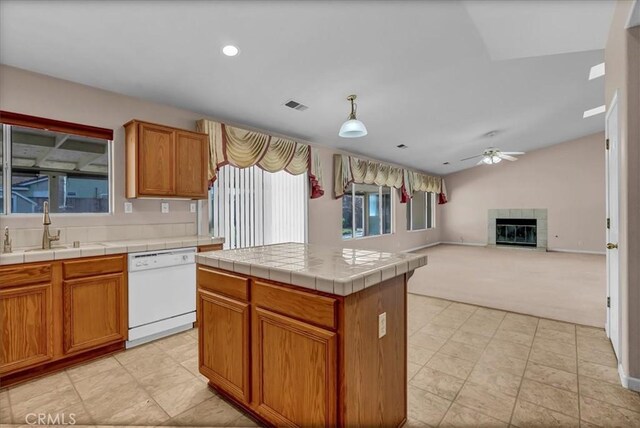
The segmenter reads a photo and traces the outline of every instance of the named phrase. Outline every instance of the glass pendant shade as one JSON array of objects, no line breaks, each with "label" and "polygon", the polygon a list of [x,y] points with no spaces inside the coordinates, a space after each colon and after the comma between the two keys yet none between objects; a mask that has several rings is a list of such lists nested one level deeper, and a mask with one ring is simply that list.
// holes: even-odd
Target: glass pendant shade
[{"label": "glass pendant shade", "polygon": [[492,163],[496,164],[500,162],[501,162],[502,159],[499,156],[495,155],[493,156],[492,157]]},{"label": "glass pendant shade", "polygon": [[492,161],[490,156],[486,156],[483,158],[483,162],[488,165],[492,164]]},{"label": "glass pendant shade", "polygon": [[363,122],[359,120],[355,119],[349,119],[343,123],[341,127],[339,132],[339,136],[345,138],[355,138],[359,137],[366,136],[368,132]]}]

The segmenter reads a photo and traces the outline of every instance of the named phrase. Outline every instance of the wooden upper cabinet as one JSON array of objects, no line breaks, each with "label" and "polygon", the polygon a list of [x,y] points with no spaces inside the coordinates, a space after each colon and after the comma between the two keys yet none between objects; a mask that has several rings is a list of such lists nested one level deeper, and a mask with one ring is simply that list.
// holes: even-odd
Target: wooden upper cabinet
[{"label": "wooden upper cabinet", "polygon": [[208,148],[205,139],[203,145],[203,139],[201,134],[196,134],[179,131],[176,134],[176,189],[178,194],[198,198],[207,198],[207,193]]},{"label": "wooden upper cabinet", "polygon": [[148,197],[205,199],[207,195],[208,149],[207,134],[198,133],[150,123],[134,120],[125,124],[126,142],[126,194],[127,198]]},{"label": "wooden upper cabinet", "polygon": [[53,332],[52,305],[52,284],[50,283],[22,286],[4,289],[0,289],[0,320],[2,332],[0,336],[0,374],[14,371],[43,363],[53,358],[53,343],[52,336]]}]

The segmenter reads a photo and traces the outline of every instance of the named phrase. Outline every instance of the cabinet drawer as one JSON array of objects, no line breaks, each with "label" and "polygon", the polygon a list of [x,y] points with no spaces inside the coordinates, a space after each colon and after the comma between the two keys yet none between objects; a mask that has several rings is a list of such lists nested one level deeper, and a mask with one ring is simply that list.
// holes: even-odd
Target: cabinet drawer
[{"label": "cabinet drawer", "polygon": [[270,309],[274,311],[282,314],[318,325],[333,329],[337,329],[337,312],[336,308],[337,300],[332,298],[302,291],[295,290],[279,286],[258,281],[255,281],[252,290],[252,300],[255,305]]},{"label": "cabinet drawer", "polygon": [[197,272],[197,279],[198,287],[219,293],[226,296],[235,298],[244,301],[248,301],[249,289],[249,279],[245,277],[228,273],[219,272],[211,269],[199,266]]},{"label": "cabinet drawer", "polygon": [[92,258],[86,258],[62,263],[64,278],[69,279],[123,272],[125,269],[125,265],[124,256],[118,255],[120,256]]},{"label": "cabinet drawer", "polygon": [[19,264],[1,268],[0,271],[0,276],[2,280],[0,283],[0,288],[4,288],[38,283],[51,282],[52,272],[52,268],[51,263],[46,263],[42,264]]},{"label": "cabinet drawer", "polygon": [[205,245],[202,245],[198,246],[198,252],[205,252],[222,250],[223,248],[223,244],[209,244]]}]

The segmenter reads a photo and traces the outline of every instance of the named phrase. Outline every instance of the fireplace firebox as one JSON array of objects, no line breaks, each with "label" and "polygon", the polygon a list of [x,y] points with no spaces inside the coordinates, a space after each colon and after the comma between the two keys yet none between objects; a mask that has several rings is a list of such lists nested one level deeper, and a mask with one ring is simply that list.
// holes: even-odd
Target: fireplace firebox
[{"label": "fireplace firebox", "polygon": [[496,245],[506,245],[515,246],[536,247],[537,245],[537,219],[496,218]]}]

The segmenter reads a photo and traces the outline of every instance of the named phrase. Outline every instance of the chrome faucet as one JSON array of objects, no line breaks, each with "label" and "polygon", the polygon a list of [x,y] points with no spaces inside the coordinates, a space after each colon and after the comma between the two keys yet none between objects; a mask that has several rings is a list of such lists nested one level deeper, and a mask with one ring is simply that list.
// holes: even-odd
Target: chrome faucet
[{"label": "chrome faucet", "polygon": [[9,234],[9,228],[7,225],[5,228],[4,236],[3,253],[7,254],[12,252],[12,248],[11,241]]},{"label": "chrome faucet", "polygon": [[42,242],[42,249],[51,249],[51,242],[60,240],[60,230],[58,230],[56,235],[51,235],[49,230],[49,226],[51,222],[49,214],[49,204],[46,200],[43,204],[43,224],[44,226]]}]

